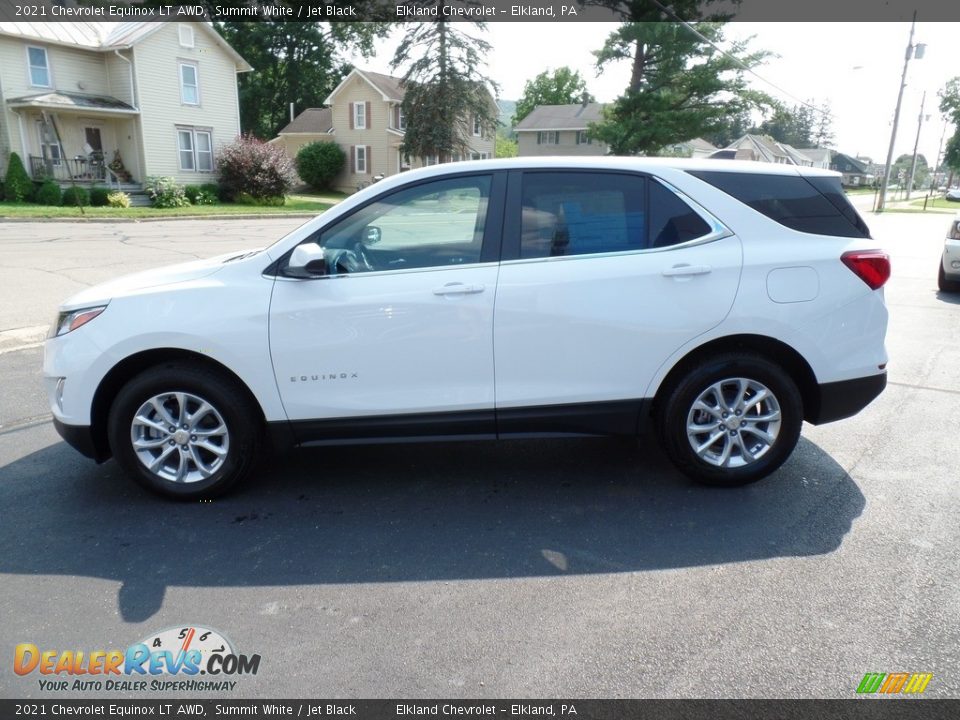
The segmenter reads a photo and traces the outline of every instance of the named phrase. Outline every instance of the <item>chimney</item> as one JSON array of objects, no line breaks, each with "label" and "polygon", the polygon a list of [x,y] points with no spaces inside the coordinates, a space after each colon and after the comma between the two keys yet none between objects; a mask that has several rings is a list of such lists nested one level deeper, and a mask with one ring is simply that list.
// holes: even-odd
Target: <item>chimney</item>
[{"label": "chimney", "polygon": [[589,95],[585,90],[582,96],[582,108],[586,108],[589,103]]},{"label": "chimney", "polygon": [[290,122],[293,122],[295,118],[295,106],[293,102],[291,102],[289,106]]}]

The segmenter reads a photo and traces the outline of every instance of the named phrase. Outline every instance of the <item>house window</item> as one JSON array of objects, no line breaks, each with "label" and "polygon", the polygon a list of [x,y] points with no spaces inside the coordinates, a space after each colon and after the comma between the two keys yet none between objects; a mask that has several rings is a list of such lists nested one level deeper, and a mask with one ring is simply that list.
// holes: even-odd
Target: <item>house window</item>
[{"label": "house window", "polygon": [[199,105],[200,101],[198,71],[197,65],[185,63],[179,63],[180,73],[181,99],[183,104],[190,105]]},{"label": "house window", "polygon": [[424,167],[438,164],[437,158],[432,155],[427,155],[429,156],[424,156],[422,160],[422,164]]},{"label": "house window", "polygon": [[482,133],[482,129],[481,120],[479,116],[474,116],[473,123],[473,135],[479,137]]},{"label": "house window", "polygon": [[470,154],[471,160],[484,160],[489,158],[489,154],[485,152],[480,153],[474,152]]},{"label": "house window", "polygon": [[537,145],[559,144],[559,131],[539,131],[537,134]]},{"label": "house window", "polygon": [[30,82],[32,86],[45,87],[52,87],[48,58],[46,49],[41,47],[31,47],[27,47]]},{"label": "house window", "polygon": [[202,130],[194,128],[177,128],[179,163],[180,169],[186,171],[213,172],[212,133],[208,130]]},{"label": "house window", "polygon": [[[367,157],[366,146],[356,146],[354,151],[355,153],[355,170],[356,174],[367,174]],[[356,105],[362,106],[362,102]]]},{"label": "house window", "polygon": [[352,105],[354,105],[354,129],[366,129],[367,125],[366,110],[366,102],[357,102]]},{"label": "house window", "polygon": [[181,47],[188,48],[193,48],[195,43],[194,40],[194,31],[192,27],[185,24],[181,24],[178,29],[179,31],[179,43]]},{"label": "house window", "polygon": [[406,131],[406,119],[405,114],[401,106],[398,110],[398,129]]},{"label": "house window", "polygon": [[589,137],[587,131],[583,130],[579,130],[577,133],[576,145],[580,145],[584,144],[588,145],[592,144],[592,138]]}]

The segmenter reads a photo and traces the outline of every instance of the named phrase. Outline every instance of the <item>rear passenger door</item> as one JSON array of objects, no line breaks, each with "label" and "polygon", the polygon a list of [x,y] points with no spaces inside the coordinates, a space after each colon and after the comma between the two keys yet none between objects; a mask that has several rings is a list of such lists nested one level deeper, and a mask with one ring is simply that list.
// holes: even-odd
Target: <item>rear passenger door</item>
[{"label": "rear passenger door", "polygon": [[742,261],[740,242],[712,216],[666,183],[637,173],[573,171],[515,171],[509,178],[503,254],[497,290],[494,327],[496,402],[500,432],[522,431],[522,424],[513,421],[531,414],[509,413],[510,409],[548,407],[545,413],[555,415],[559,405],[573,405],[570,413],[598,411],[593,404],[640,400],[657,368],[684,343],[722,322],[737,292]]}]

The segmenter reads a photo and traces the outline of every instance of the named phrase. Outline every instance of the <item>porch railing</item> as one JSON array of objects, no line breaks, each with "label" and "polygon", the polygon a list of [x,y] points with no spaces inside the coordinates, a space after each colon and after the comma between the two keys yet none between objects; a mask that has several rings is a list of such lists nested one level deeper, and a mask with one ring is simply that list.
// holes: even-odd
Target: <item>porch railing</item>
[{"label": "porch railing", "polygon": [[107,169],[103,160],[80,157],[71,159],[65,158],[60,159],[39,157],[30,155],[30,174],[35,181],[49,178],[56,181],[101,182],[105,181],[107,177]]}]

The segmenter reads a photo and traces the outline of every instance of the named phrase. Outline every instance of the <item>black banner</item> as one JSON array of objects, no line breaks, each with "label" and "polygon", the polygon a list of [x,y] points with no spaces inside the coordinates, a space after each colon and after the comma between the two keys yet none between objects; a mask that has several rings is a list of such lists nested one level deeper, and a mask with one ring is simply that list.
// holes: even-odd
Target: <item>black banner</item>
[{"label": "black banner", "polygon": [[[618,3],[614,0],[451,0],[245,0],[198,0],[194,5],[185,0],[0,0],[0,20],[26,22],[222,21],[279,22],[359,21],[418,22],[435,20],[499,22],[617,22],[630,19],[694,20],[720,15],[735,21],[808,22],[847,22],[868,25],[873,22],[909,21],[916,10],[920,22],[960,21],[960,3],[941,0],[856,0],[838,3],[834,0],[744,0],[716,0],[701,3],[696,12],[675,11],[668,0],[636,0]],[[860,36],[862,30],[851,25],[851,32]]]},{"label": "black banner", "polygon": [[849,700],[488,700],[259,700],[0,700],[0,718],[93,717],[124,717],[213,718],[236,717],[398,719],[429,718],[575,718],[581,720],[748,720],[799,720],[809,718],[819,720],[954,720],[960,716],[960,700],[932,700],[907,698],[865,699]]}]

